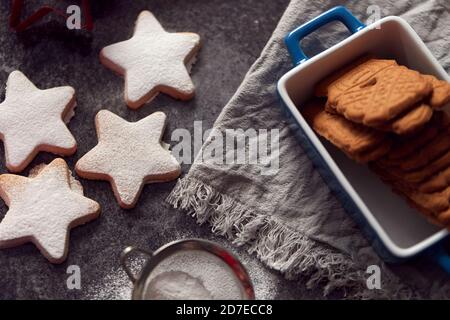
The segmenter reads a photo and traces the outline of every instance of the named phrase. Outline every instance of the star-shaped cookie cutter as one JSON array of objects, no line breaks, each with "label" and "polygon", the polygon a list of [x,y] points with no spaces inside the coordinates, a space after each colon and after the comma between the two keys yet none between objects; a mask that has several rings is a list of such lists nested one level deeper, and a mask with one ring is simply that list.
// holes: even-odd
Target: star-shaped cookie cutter
[{"label": "star-shaped cookie cutter", "polygon": [[[55,8],[48,6],[42,6],[36,11],[28,17],[21,21],[21,15],[24,4],[24,0],[12,0],[11,13],[9,19],[9,26],[18,33],[28,28],[48,14],[52,13],[52,12],[67,19],[69,17],[66,13],[59,10]],[[90,10],[90,4],[89,0],[81,0],[82,14],[84,17],[85,22],[82,26],[82,28],[92,32],[93,26],[93,21],[92,16]]]}]

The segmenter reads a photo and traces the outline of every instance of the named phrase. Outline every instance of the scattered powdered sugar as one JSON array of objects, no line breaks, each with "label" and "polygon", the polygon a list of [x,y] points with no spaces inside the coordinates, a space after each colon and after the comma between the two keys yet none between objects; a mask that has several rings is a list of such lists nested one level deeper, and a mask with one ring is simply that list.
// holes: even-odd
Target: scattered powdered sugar
[{"label": "scattered powdered sugar", "polygon": [[277,287],[282,284],[279,275],[266,267],[258,260],[254,257],[244,252],[242,252],[239,256],[241,262],[246,268],[250,278],[252,282],[253,288],[255,292],[255,298],[259,300],[270,300],[276,298],[277,291]]},{"label": "scattered powdered sugar", "polygon": [[85,299],[90,300],[130,300],[132,296],[133,285],[127,275],[121,267],[117,266],[111,269],[106,275],[98,279],[93,282],[88,283],[85,288],[82,289],[86,291],[85,295]]},{"label": "scattered powdered sugar", "polygon": [[[178,286],[176,295],[181,299],[194,299],[199,297],[206,298],[205,295],[209,294],[211,299],[231,300],[242,299],[242,287],[238,280],[229,266],[224,263],[220,258],[210,253],[198,250],[184,250],[173,254],[163,260],[158,264],[150,275],[146,282],[145,297],[154,297],[161,292],[167,292],[169,288],[173,291],[174,286]],[[159,287],[162,285],[166,287]]]}]

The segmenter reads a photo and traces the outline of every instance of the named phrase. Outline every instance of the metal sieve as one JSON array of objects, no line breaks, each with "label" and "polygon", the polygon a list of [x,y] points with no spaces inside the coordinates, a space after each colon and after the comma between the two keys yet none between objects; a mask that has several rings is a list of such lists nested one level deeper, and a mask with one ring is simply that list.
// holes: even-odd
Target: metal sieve
[{"label": "metal sieve", "polygon": [[[236,257],[227,250],[213,242],[201,239],[185,239],[171,242],[161,247],[153,252],[140,248],[130,246],[124,249],[121,255],[120,260],[122,267],[130,279],[133,283],[132,300],[144,300],[147,282],[155,268],[166,259],[180,252],[186,252],[194,250],[211,254],[221,260],[235,278],[236,282],[239,286],[242,300],[252,300],[255,298],[252,284],[249,276],[246,270]],[[131,255],[136,253],[141,254],[147,257],[146,261],[140,272],[134,273],[129,266],[129,259]]]}]

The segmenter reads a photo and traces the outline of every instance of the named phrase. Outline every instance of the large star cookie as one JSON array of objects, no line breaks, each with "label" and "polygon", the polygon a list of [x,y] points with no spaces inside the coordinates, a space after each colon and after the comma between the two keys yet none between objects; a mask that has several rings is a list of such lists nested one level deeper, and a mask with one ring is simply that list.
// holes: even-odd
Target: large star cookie
[{"label": "large star cookie", "polygon": [[191,99],[194,94],[194,87],[185,64],[190,67],[200,46],[200,37],[194,33],[167,33],[150,11],[142,11],[138,17],[132,38],[103,48],[100,53],[100,60],[104,65],[125,77],[125,100],[130,108],[136,109],[152,99],[161,91],[175,98],[185,100]]},{"label": "large star cookie", "polygon": [[51,263],[60,263],[65,260],[68,250],[68,235],[70,229],[94,219],[99,215],[100,207],[98,203],[83,196],[83,191],[71,175],[66,163],[63,159],[57,158],[42,169],[34,176],[27,177],[11,174],[0,174],[0,195],[8,206],[9,210],[0,224],[0,248],[17,246],[26,242],[33,242]]},{"label": "large star cookie", "polygon": [[69,86],[58,87],[42,90],[38,89],[21,71],[14,71],[8,76],[5,99],[0,105],[0,137],[3,141],[5,149],[6,167],[13,172],[20,172],[27,166],[40,151],[52,152],[61,155],[72,155],[76,150],[76,142],[64,122],[69,120],[75,106],[75,90]]},{"label": "large star cookie", "polygon": [[123,208],[130,208],[134,207],[145,183],[163,182],[175,179],[179,176],[181,171],[179,163],[161,143],[161,137],[165,126],[166,116],[161,112],[156,112],[137,122],[131,123],[106,110],[100,110],[96,116],[96,129],[99,142],[96,146],[81,158],[76,165],[76,172],[82,177],[90,179],[108,180],[111,184],[119,205]]}]

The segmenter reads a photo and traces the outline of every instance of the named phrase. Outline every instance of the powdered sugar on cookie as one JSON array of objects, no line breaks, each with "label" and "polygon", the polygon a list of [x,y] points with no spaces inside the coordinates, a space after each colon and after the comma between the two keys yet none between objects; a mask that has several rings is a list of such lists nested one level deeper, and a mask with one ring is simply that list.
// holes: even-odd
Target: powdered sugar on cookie
[{"label": "powdered sugar on cookie", "polygon": [[149,183],[169,181],[177,178],[181,170],[179,164],[169,151],[162,146],[161,137],[165,127],[166,117],[163,112],[156,112],[137,122],[131,123],[106,110],[100,110],[96,117],[96,129],[99,142],[96,146],[79,160],[76,165],[76,172],[82,177],[89,179],[110,180],[115,195],[121,207],[126,208],[131,208],[135,206],[144,184]]},{"label": "powdered sugar on cookie", "polygon": [[51,263],[60,263],[65,260],[68,250],[68,234],[70,229],[94,219],[99,215],[100,207],[98,203],[83,196],[82,188],[75,184],[65,161],[59,158],[54,160],[47,166],[38,168],[30,177],[8,174],[0,175],[0,195],[8,206],[9,210],[0,224],[0,248],[17,246],[26,242],[33,242]]},{"label": "powdered sugar on cookie", "polygon": [[194,87],[187,68],[194,59],[197,52],[200,47],[200,36],[194,33],[167,33],[150,11],[142,11],[138,17],[133,36],[128,40],[105,47],[100,53],[100,60],[104,65],[125,77],[125,100],[130,108],[137,109],[160,92],[165,93],[175,98],[185,100],[191,99],[194,94]]},{"label": "powdered sugar on cookie", "polygon": [[13,71],[8,77],[5,100],[0,105],[0,135],[5,147],[6,167],[13,172],[20,172],[30,163],[39,151],[45,151],[63,155],[72,155],[76,150],[76,141],[68,129],[64,121],[72,114],[75,106],[75,91],[72,87],[66,86],[42,90],[38,89],[21,71]]}]

